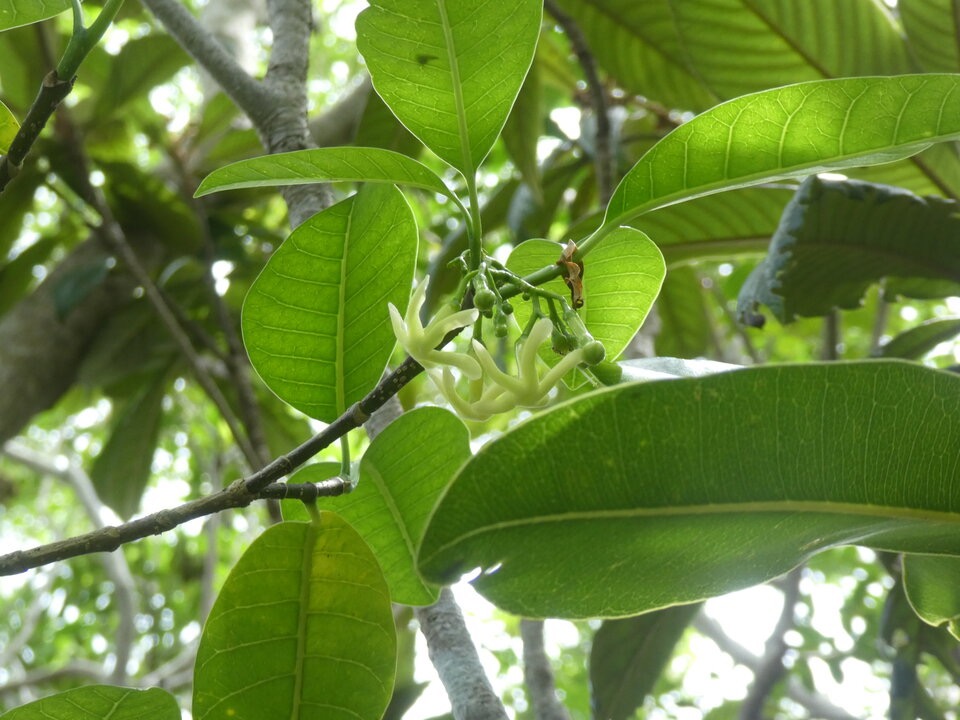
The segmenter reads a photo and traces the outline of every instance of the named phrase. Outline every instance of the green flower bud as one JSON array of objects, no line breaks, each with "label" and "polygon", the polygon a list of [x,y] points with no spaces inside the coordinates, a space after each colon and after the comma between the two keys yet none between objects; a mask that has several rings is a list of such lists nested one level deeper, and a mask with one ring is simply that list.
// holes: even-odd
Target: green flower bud
[{"label": "green flower bud", "polygon": [[592,366],[601,363],[605,358],[606,352],[603,344],[599,341],[592,339],[582,346],[584,356],[584,360],[587,364]]}]

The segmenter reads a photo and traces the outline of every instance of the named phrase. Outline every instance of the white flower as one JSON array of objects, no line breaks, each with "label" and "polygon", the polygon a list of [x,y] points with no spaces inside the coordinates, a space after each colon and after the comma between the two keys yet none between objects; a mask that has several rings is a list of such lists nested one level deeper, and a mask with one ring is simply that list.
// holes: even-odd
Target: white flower
[{"label": "white flower", "polygon": [[425,368],[449,366],[456,367],[469,379],[480,379],[481,369],[477,361],[465,354],[451,351],[442,351],[435,349],[450,331],[472,325],[480,316],[476,309],[455,311],[446,303],[424,327],[420,320],[420,312],[424,304],[429,278],[425,278],[416,288],[410,300],[405,316],[401,317],[396,307],[391,303],[388,307],[394,332],[400,344],[408,354]]},{"label": "white flower", "polygon": [[[457,311],[446,304],[424,327],[420,320],[420,311],[423,306],[429,279],[427,278],[415,289],[404,317],[391,303],[389,310],[394,331],[400,344],[409,355],[423,366],[428,376],[450,405],[464,418],[481,421],[518,407],[534,408],[546,404],[550,392],[565,375],[583,361],[584,350],[578,348],[567,354],[541,378],[539,372],[539,348],[551,339],[553,324],[549,318],[541,318],[535,322],[528,336],[517,345],[517,376],[501,371],[486,348],[475,339],[472,343],[473,356],[462,352],[436,350],[448,332],[474,324],[480,315],[476,309]],[[457,377],[451,368],[459,370],[470,382],[470,398],[463,397],[457,389]]]}]

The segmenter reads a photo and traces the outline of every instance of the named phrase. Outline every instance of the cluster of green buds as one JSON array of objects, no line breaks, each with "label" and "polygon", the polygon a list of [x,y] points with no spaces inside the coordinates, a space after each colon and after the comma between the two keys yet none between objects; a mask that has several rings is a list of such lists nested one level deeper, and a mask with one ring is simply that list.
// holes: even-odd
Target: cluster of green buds
[{"label": "cluster of green buds", "polygon": [[[507,336],[513,308],[500,294],[497,282],[517,282],[518,278],[490,260],[483,263],[477,271],[466,273],[453,302],[444,305],[425,326],[420,320],[429,278],[418,285],[403,317],[393,305],[388,306],[394,331],[404,351],[423,366],[428,376],[451,406],[465,418],[479,420],[519,407],[534,408],[546,404],[551,391],[566,374],[581,364],[593,365],[602,361],[605,353],[602,345],[592,337],[577,314],[560,296],[530,287],[523,294],[532,300],[534,312],[515,345],[516,374],[512,375],[500,369],[481,339],[482,317],[493,321],[494,335],[500,338]],[[467,352],[437,350],[443,338],[454,329],[475,325],[474,338]],[[539,349],[549,341],[563,358],[541,375]],[[473,292],[474,309],[460,310],[458,301],[469,289]],[[543,294],[548,296],[549,314],[541,312],[539,299]],[[455,370],[466,379],[467,393],[462,395]]]}]

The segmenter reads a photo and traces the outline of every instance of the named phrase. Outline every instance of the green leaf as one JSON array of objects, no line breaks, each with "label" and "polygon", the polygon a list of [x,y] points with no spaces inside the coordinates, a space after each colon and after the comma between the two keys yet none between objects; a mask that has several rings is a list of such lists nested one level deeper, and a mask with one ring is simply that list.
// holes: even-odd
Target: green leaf
[{"label": "green leaf", "polygon": [[904,589],[910,604],[920,618],[930,625],[938,626],[948,623],[952,632],[956,630],[955,624],[960,616],[960,557],[943,557],[913,554],[903,556],[903,577]]},{"label": "green leaf", "polygon": [[467,3],[448,0],[373,0],[370,7],[361,12],[357,20],[357,48],[364,57],[377,91],[401,122],[437,155],[471,179],[499,135],[531,63],[538,38],[542,12],[542,0],[493,0],[482,3]]},{"label": "green leaf", "polygon": [[692,70],[674,22],[677,3],[669,0],[560,0],[559,4],[576,22],[601,66],[618,80],[624,88],[664,103],[670,107],[698,111],[713,105],[717,100]]},{"label": "green leaf", "polygon": [[34,274],[34,267],[42,265],[59,245],[57,237],[44,237],[28,247],[0,269],[0,316],[5,313],[26,294],[27,290],[35,283],[37,278]]},{"label": "green leaf", "polygon": [[868,287],[886,277],[931,280],[957,280],[960,276],[960,261],[955,248],[960,225],[956,203],[938,198],[921,198],[901,189],[853,181],[829,181],[812,176],[805,181],[787,207],[765,259],[753,271],[741,289],[737,308],[742,318],[752,318],[759,303],[765,304],[781,322],[790,322],[797,316],[822,316],[836,309],[858,308]]},{"label": "green leaf", "polygon": [[386,305],[390,301],[403,312],[408,302],[417,251],[417,230],[411,210],[399,190],[390,185],[366,185],[356,195],[304,221],[274,253],[248,293],[242,312],[243,338],[253,366],[273,392],[300,411],[329,423],[376,385],[396,344]]},{"label": "green leaf", "polygon": [[953,0],[898,0],[897,9],[912,50],[923,69],[930,72],[957,72],[960,68],[960,46],[957,41],[960,22]]},{"label": "green leaf", "polygon": [[127,519],[138,511],[143,492],[149,480],[153,458],[163,414],[162,403],[166,388],[166,371],[155,374],[150,381],[142,383],[137,392],[116,415],[109,436],[91,468],[90,476],[100,498],[122,518]]},{"label": "green leaf", "polygon": [[418,161],[396,152],[376,148],[339,147],[304,150],[281,153],[244,160],[218,169],[204,179],[195,193],[197,197],[229,189],[346,181],[386,183],[411,186],[451,198],[463,210],[457,195],[431,170]]},{"label": "green leaf", "polygon": [[93,116],[96,121],[102,122],[107,118],[114,116],[123,109],[125,105],[139,97],[145,97],[153,87],[169,81],[175,73],[190,62],[190,58],[175,40],[165,34],[156,33],[129,40],[112,60],[108,74],[100,88],[95,88],[96,100]]},{"label": "green leaf", "polygon": [[356,531],[333,513],[323,512],[318,523],[285,522],[268,529],[251,545],[231,571],[204,627],[196,660],[193,709],[196,720],[277,718],[365,720],[380,720],[393,688],[396,658],[396,636],[387,586],[375,558]]},{"label": "green leaf", "polygon": [[[585,261],[583,277],[584,305],[578,312],[591,334],[605,345],[608,360],[615,359],[638,331],[658,294],[666,272],[662,256],[656,245],[642,232],[633,228],[622,227],[612,232],[601,246]],[[508,259],[507,268],[520,275],[526,275],[555,263],[560,257],[562,246],[551,241],[536,239],[525,242],[515,248]],[[528,303],[518,301],[515,305],[518,324],[523,327],[532,312]],[[541,287],[568,297],[570,293],[561,279],[555,278]],[[558,356],[546,347],[544,358],[555,363]]]},{"label": "green leaf", "polygon": [[71,7],[69,0],[11,0],[0,6],[0,31],[6,30],[38,22],[57,15]]},{"label": "green leaf", "polygon": [[20,127],[18,122],[12,112],[0,101],[0,155],[6,154]]},{"label": "green leaf", "polygon": [[589,661],[593,717],[604,720],[625,720],[632,717],[653,689],[682,635],[693,618],[701,610],[699,603],[669,608],[635,617],[604,621],[594,637]]},{"label": "green leaf", "polygon": [[[682,45],[697,76],[720,98],[730,98],[791,83],[835,77],[850,77],[868,75],[892,75],[909,72],[912,66],[903,37],[888,9],[873,0],[850,0],[822,5],[791,0],[707,0],[703,2],[673,2],[671,6]],[[851,51],[851,40],[856,37],[856,52]]]},{"label": "green leaf", "polygon": [[660,321],[660,329],[655,339],[656,355],[675,357],[690,358],[706,355],[712,340],[712,319],[708,310],[699,274],[689,267],[672,268],[667,275],[656,303],[658,317]]},{"label": "green leaf", "polygon": [[[406,413],[389,425],[373,442],[361,458],[359,482],[354,492],[342,497],[318,500],[318,507],[334,510],[350,523],[370,546],[383,570],[394,602],[409,605],[428,605],[436,601],[439,589],[423,582],[416,572],[415,558],[429,515],[441,493],[470,454],[469,434],[461,421],[452,413],[437,407],[422,407]],[[327,467],[311,465],[295,474],[290,482],[318,482],[331,476]],[[430,452],[422,452],[425,442],[431,448]]]},{"label": "green leaf", "polygon": [[960,75],[909,75],[893,77],[852,78],[801,83],[741,97],[714,107],[672,131],[643,156],[619,184],[608,207],[603,227],[614,227],[655,208],[729,189],[751,185],[770,180],[804,176],[822,171],[887,162],[908,157],[936,142],[960,138]]},{"label": "green leaf", "polygon": [[960,494],[954,492],[960,429],[955,410],[960,400],[960,376],[902,362],[874,361],[753,368],[699,378],[628,384],[588,394],[537,416],[483,447],[455,478],[432,515],[417,560],[426,579],[444,583],[477,566],[484,571],[473,584],[483,595],[509,612],[540,617],[622,616],[717,595],[775,578],[822,549],[853,543],[891,551],[960,554]]},{"label": "green leaf", "polygon": [[544,116],[543,89],[539,64],[534,61],[503,128],[502,137],[507,153],[536,200],[542,203],[543,196],[537,152],[538,142],[543,126]]},{"label": "green leaf", "polygon": [[394,151],[415,158],[423,151],[423,144],[400,123],[376,92],[371,89],[357,128],[353,144],[360,147],[381,148]]},{"label": "green leaf", "polygon": [[4,720],[89,720],[141,720],[146,717],[155,720],[180,720],[181,714],[175,698],[169,693],[159,688],[151,688],[144,690],[102,685],[88,685],[56,694],[14,709],[0,716]]},{"label": "green leaf", "polygon": [[777,228],[785,206],[793,197],[797,187],[782,185],[743,188],[718,195],[708,195],[678,204],[656,209],[637,218],[631,224],[649,235],[656,243],[663,254],[668,267],[683,263],[706,259],[730,260],[732,256],[766,252],[771,237]]},{"label": "green leaf", "polygon": [[960,333],[960,317],[945,317],[929,320],[898,335],[882,346],[879,351],[878,355],[885,358],[920,359],[938,345],[954,338]]}]

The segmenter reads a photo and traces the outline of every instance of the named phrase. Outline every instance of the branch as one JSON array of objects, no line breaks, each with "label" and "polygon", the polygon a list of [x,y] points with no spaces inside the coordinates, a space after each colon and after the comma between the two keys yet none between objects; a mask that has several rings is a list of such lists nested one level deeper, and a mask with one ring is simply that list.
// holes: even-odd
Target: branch
[{"label": "branch", "polygon": [[100,225],[95,229],[110,251],[122,261],[141,287],[161,322],[177,346],[199,384],[217,408],[251,467],[259,467],[262,462],[231,407],[218,386],[204,365],[199,354],[172,311],[165,298],[129,243],[123,229],[115,219],[101,189],[93,186],[89,181],[88,165],[79,143],[74,143],[75,154],[82,168],[78,176],[85,195],[102,219]]},{"label": "branch", "polygon": [[0,686],[0,694],[4,694],[18,690],[64,679],[79,678],[86,680],[94,684],[109,682],[109,678],[105,676],[100,665],[89,661],[75,661],[70,664],[53,670],[43,669],[25,675]]},{"label": "branch", "polygon": [[739,715],[740,720],[763,720],[763,708],[774,687],[784,676],[786,669],[783,663],[783,658],[788,649],[784,636],[794,626],[796,605],[799,600],[799,585],[802,574],[802,568],[796,568],[785,576],[782,588],[783,596],[783,606],[780,617],[766,644],[763,656],[754,670],[754,679],[751,688],[741,707]]},{"label": "branch", "polygon": [[189,55],[213,77],[228,96],[258,127],[266,121],[276,100],[268,90],[250,76],[178,0],[140,0],[161,23],[167,31]]},{"label": "branch", "polygon": [[[726,635],[721,625],[701,612],[694,620],[693,625],[698,632],[711,640],[737,663],[746,667],[755,672],[763,660]],[[857,720],[857,718],[813,693],[793,677],[787,681],[786,693],[792,700],[806,708],[811,716],[823,720]]]},{"label": "branch", "polygon": [[557,697],[556,692],[554,675],[544,647],[544,620],[521,619],[520,629],[523,646],[523,661],[526,682],[532,702],[535,720],[570,720],[570,714]]},{"label": "branch", "polygon": [[566,34],[583,71],[596,121],[595,146],[594,156],[600,205],[605,206],[612,195],[614,170],[611,143],[611,131],[605,90],[598,73],[595,60],[585,37],[571,16],[561,9],[555,0],[545,0],[544,5],[545,10],[550,13]]},{"label": "branch", "polygon": [[18,174],[27,155],[51,116],[59,104],[72,90],[75,78],[61,79],[55,71],[51,71],[44,78],[38,95],[29,109],[26,117],[12,143],[6,156],[0,157],[0,192],[2,192],[12,179]]},{"label": "branch", "polygon": [[[117,526],[108,526],[94,532],[30,549],[17,551],[0,556],[0,576],[16,574],[53,562],[96,552],[111,552],[126,543],[168,531],[190,520],[234,508],[245,507],[261,497],[261,491],[291,472],[351,430],[359,427],[383,404],[422,371],[422,366],[408,357],[370,393],[322,431],[288,453],[275,459],[255,473],[234,482],[225,489],[170,509],[160,511]],[[335,496],[343,493],[346,486],[342,480],[336,479],[319,483],[321,496]]]},{"label": "branch", "polygon": [[434,605],[415,609],[415,613],[428,646],[429,656],[439,675],[451,703],[454,720],[507,720],[505,709],[493,689],[480,663],[478,654],[450,589],[445,587]]}]

